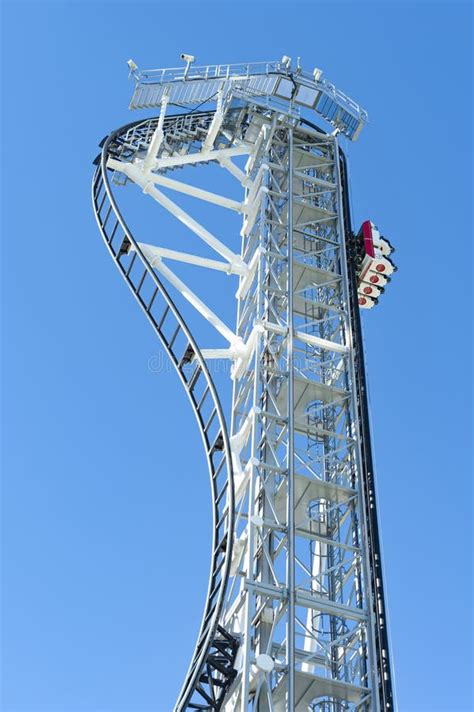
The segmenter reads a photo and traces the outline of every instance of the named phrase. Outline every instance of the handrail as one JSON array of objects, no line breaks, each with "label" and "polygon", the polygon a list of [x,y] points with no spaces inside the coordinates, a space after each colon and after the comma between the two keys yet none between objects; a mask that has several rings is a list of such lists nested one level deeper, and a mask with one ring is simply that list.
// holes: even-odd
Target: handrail
[{"label": "handrail", "polygon": [[[141,146],[151,139],[154,118],[131,123],[115,131],[105,140],[92,184],[92,198],[95,216],[102,236],[115,263],[154,329],[175,368],[186,391],[198,423],[206,454],[210,478],[214,526],[211,564],[206,603],[193,656],[175,707],[175,712],[194,709],[218,710],[235,675],[233,665],[239,642],[219,625],[230,571],[234,526],[234,491],[230,445],[225,419],[216,389],[204,359],[188,326],[129,229],[117,205],[108,177],[107,159],[125,147],[133,152],[134,142]],[[177,117],[169,117],[165,123],[168,128]]]},{"label": "handrail", "polygon": [[278,75],[282,77],[290,77],[305,86],[317,88],[333,99],[348,111],[364,122],[368,121],[367,111],[351,98],[324,77],[320,76],[316,78],[314,74],[299,68],[294,71],[284,65],[279,61],[268,61],[266,62],[256,62],[214,65],[207,65],[186,67],[136,70],[132,74],[135,81],[135,87],[159,86],[177,83],[191,83],[199,81],[239,79],[244,80],[259,76]]},{"label": "handrail", "polygon": [[190,80],[194,78],[208,79],[215,78],[226,78],[230,76],[249,76],[252,74],[267,74],[271,72],[278,72],[281,68],[281,63],[277,61],[240,63],[214,65],[192,66],[190,73],[186,73],[186,68],[183,66],[175,68],[157,69],[149,69],[139,70],[135,72],[135,77],[141,81],[146,82],[150,81],[154,83],[166,83],[170,81],[179,81],[185,79]]}]

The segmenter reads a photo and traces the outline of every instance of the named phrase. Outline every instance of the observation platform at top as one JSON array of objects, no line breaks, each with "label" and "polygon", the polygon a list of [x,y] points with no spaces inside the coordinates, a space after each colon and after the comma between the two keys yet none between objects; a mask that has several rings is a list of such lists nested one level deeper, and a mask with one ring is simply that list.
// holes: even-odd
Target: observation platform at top
[{"label": "observation platform at top", "polygon": [[139,70],[133,61],[129,59],[130,76],[134,78],[135,85],[129,109],[147,109],[160,107],[164,99],[170,104],[184,108],[198,107],[217,101],[219,97],[251,100],[256,104],[298,116],[303,108],[315,113],[352,141],[357,139],[363,126],[368,120],[367,112],[322,76],[322,70],[315,68],[312,74],[304,71],[299,64],[293,69],[290,58],[284,57],[281,61],[194,66],[194,58],[182,55],[187,61],[186,65],[178,68]]}]

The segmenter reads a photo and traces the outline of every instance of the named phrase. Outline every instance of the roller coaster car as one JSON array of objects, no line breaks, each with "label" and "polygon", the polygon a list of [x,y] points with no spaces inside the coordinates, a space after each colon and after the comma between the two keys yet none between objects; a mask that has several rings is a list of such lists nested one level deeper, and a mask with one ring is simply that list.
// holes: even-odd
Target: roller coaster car
[{"label": "roller coaster car", "polygon": [[359,306],[366,309],[373,308],[377,302],[385,287],[390,280],[390,276],[397,268],[389,258],[394,249],[388,240],[380,235],[379,229],[368,219],[362,225],[356,237],[356,266]]}]

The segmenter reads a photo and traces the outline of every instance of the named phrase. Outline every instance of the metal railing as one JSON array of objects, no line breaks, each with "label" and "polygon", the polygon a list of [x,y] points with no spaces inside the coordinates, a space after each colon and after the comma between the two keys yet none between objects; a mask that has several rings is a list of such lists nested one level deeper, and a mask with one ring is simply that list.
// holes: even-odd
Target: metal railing
[{"label": "metal railing", "polygon": [[142,70],[137,71],[134,75],[137,80],[146,83],[161,84],[185,80],[189,81],[197,79],[215,79],[219,78],[226,79],[232,77],[240,77],[244,78],[259,74],[266,74],[283,71],[282,66],[280,62],[265,62],[245,63],[227,64],[194,66],[187,72],[185,67]]},{"label": "metal railing", "polygon": [[137,87],[163,86],[182,82],[189,83],[200,81],[239,79],[245,80],[264,75],[278,75],[290,77],[299,84],[320,90],[327,96],[333,99],[335,103],[365,123],[368,121],[368,114],[363,108],[333,84],[323,77],[317,79],[310,73],[299,68],[292,70],[278,61],[261,62],[211,65],[171,68],[138,70],[133,73]]}]

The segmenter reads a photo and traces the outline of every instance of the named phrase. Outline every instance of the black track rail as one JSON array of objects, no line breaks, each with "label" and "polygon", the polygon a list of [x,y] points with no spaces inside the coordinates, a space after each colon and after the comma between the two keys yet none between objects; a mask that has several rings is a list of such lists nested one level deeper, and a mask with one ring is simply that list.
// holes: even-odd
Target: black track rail
[{"label": "black track rail", "polygon": [[369,558],[372,593],[372,606],[375,622],[376,658],[378,681],[379,704],[382,712],[394,712],[394,700],[387,619],[385,604],[381,551],[374,477],[374,468],[370,428],[367,386],[360,312],[358,304],[355,244],[355,239],[351,223],[347,166],[344,154],[340,150],[341,158],[341,169],[346,247],[347,247],[352,330],[354,339],[356,388],[358,413],[361,430],[360,434],[363,474],[362,480],[365,498],[365,514],[368,536]]},{"label": "black track rail", "polygon": [[[94,163],[98,165],[92,183],[93,208],[100,231],[115,264],[154,330],[176,370],[189,399],[200,429],[209,470],[213,513],[213,536],[210,574],[205,608],[194,653],[182,688],[174,708],[175,712],[188,710],[219,711],[235,675],[234,662],[239,642],[223,628],[220,621],[230,570],[234,525],[234,492],[229,439],[224,416],[216,390],[205,361],[187,325],[159,278],[142,252],[119,210],[109,181],[110,169],[106,168],[109,156],[127,158],[147,148],[157,122],[154,118],[134,122],[115,131],[101,143],[102,151]],[[178,127],[183,117],[169,117],[165,124],[165,130]],[[192,116],[205,116],[204,112]]]}]

